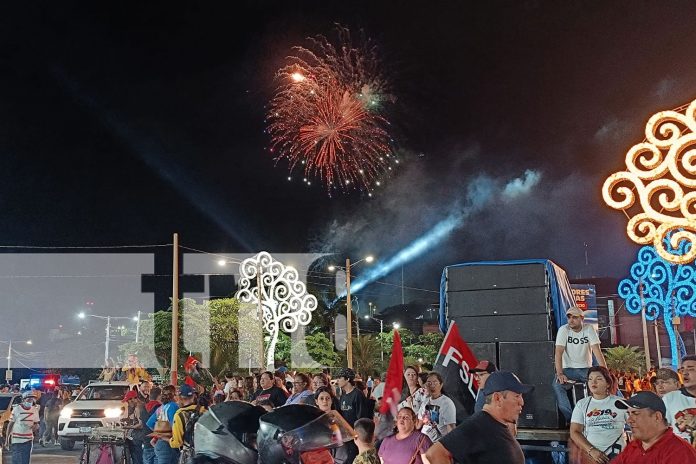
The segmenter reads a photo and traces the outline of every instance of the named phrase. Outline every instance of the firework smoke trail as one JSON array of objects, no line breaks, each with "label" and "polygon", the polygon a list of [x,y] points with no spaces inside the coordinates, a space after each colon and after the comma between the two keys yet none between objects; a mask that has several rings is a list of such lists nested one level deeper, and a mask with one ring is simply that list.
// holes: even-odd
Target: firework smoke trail
[{"label": "firework smoke trail", "polygon": [[392,152],[392,141],[388,131],[389,123],[382,114],[383,103],[394,100],[388,93],[388,83],[380,72],[376,49],[368,39],[354,47],[348,29],[338,27],[339,48],[322,36],[309,39],[311,48],[293,47],[295,55],[288,58],[289,64],[278,71],[277,76],[280,85],[270,103],[267,115],[268,131],[271,137],[271,152],[275,154],[276,160],[287,159],[291,172],[302,165],[305,177],[319,177],[329,190],[333,189],[345,191],[352,189],[371,192],[379,180],[391,170],[391,163],[396,162]]},{"label": "firework smoke trail", "polygon": [[[371,283],[387,275],[399,267],[413,260],[439,244],[456,229],[464,225],[467,219],[472,215],[482,210],[498,196],[505,201],[529,193],[533,187],[539,183],[541,175],[538,171],[527,170],[522,177],[511,180],[501,190],[494,180],[486,176],[482,176],[474,180],[469,186],[464,206],[457,205],[449,215],[425,233],[391,257],[374,267],[362,273],[351,285],[351,292],[355,293]],[[334,303],[345,296],[345,291],[335,299]]]}]

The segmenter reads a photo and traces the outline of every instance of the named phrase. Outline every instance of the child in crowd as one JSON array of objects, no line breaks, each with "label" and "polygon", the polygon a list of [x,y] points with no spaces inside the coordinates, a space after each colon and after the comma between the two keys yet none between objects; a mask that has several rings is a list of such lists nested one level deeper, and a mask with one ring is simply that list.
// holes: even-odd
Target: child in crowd
[{"label": "child in crowd", "polygon": [[354,441],[358,449],[359,453],[353,462],[353,464],[381,464],[374,445],[374,435],[375,425],[373,420],[365,418],[361,418],[356,421],[354,425],[355,436]]}]

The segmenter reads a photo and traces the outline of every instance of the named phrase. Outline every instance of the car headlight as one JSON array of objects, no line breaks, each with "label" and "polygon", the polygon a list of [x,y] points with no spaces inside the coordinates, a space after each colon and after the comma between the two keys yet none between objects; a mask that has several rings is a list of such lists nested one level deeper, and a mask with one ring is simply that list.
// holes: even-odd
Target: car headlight
[{"label": "car headlight", "polygon": [[119,408],[108,408],[104,410],[105,417],[108,418],[119,418],[121,415],[122,410]]},{"label": "car headlight", "polygon": [[65,407],[61,410],[60,417],[66,419],[71,417],[73,410],[74,409],[67,407]]}]

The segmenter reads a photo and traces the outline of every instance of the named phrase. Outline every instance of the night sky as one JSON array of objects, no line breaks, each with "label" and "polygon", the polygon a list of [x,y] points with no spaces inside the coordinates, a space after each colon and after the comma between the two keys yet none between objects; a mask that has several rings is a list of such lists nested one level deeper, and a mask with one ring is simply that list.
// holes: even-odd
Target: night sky
[{"label": "night sky", "polygon": [[[606,176],[622,168],[626,150],[643,139],[645,120],[656,111],[677,107],[696,98],[696,8],[691,1],[649,2],[527,1],[493,2],[329,2],[325,1],[169,2],[45,2],[43,6],[21,2],[5,5],[0,16],[0,221],[0,244],[46,246],[140,245],[170,243],[172,232],[179,232],[183,245],[209,251],[333,252],[358,257],[370,252],[384,260],[416,239],[448,214],[472,202],[472,186],[483,184],[496,193],[446,237],[405,266],[406,285],[436,290],[443,266],[474,260],[551,258],[575,276],[625,276],[638,248],[625,237],[625,216],[603,205],[600,188]],[[273,77],[292,47],[317,34],[331,35],[334,22],[365,33],[377,42],[397,99],[389,115],[403,164],[372,199],[356,193],[329,197],[319,183],[288,182],[287,163],[274,163],[264,129],[264,109],[275,88]],[[398,303],[399,288],[381,286],[386,303]],[[523,192],[511,197],[500,194],[514,178]],[[433,293],[411,292],[407,297],[437,299]],[[401,270],[382,279],[398,283]]]}]

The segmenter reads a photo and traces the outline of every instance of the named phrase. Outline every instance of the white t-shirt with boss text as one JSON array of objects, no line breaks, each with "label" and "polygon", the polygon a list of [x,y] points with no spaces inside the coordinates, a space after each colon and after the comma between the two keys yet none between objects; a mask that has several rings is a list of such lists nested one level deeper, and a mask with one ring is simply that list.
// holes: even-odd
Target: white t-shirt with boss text
[{"label": "white t-shirt with boss text", "polygon": [[557,346],[564,346],[565,348],[562,359],[562,368],[588,368],[592,366],[592,357],[591,346],[601,344],[593,325],[583,324],[581,331],[577,332],[569,328],[567,324],[561,327],[558,332],[555,344]]}]

